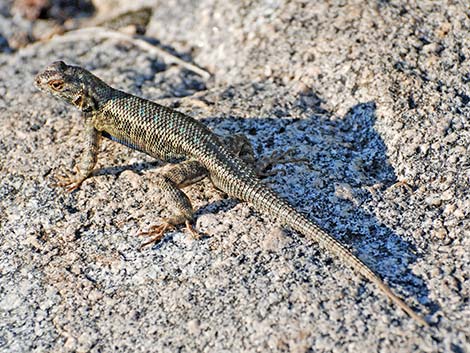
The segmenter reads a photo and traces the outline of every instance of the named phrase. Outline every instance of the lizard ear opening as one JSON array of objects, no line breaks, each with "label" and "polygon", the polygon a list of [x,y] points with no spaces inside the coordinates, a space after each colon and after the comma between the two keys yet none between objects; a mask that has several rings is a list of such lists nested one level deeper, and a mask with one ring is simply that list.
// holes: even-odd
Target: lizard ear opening
[{"label": "lizard ear opening", "polygon": [[78,95],[73,101],[72,103],[77,106],[77,107],[82,108],[83,102],[83,97],[82,95]]},{"label": "lizard ear opening", "polygon": [[95,102],[93,98],[85,96],[82,91],[72,102],[72,103],[84,112],[91,112],[95,107]]}]

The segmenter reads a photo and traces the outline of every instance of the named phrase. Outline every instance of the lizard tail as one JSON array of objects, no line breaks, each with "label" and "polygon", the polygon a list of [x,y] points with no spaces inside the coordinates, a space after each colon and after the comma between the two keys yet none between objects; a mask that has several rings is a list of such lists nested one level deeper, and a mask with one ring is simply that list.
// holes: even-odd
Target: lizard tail
[{"label": "lizard tail", "polygon": [[428,323],[391,290],[376,273],[375,273],[363,262],[337,240],[327,233],[312,221],[299,212],[285,200],[280,197],[273,191],[262,184],[259,183],[251,188],[251,192],[245,194],[246,200],[253,205],[255,209],[277,219],[310,239],[315,241],[324,249],[331,252],[349,265],[363,276],[373,283],[394,303],[420,324],[424,326],[429,326]]}]

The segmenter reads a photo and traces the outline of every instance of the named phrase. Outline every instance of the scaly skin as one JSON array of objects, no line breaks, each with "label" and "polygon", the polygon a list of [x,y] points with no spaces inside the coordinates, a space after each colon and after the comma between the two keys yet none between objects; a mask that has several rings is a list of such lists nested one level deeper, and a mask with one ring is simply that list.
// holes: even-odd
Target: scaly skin
[{"label": "scaly skin", "polygon": [[[77,107],[84,113],[87,147],[75,176],[65,178],[61,184],[72,190],[78,187],[91,173],[95,164],[100,135],[109,138],[164,161],[179,159],[186,160],[181,164],[175,166],[173,170],[161,176],[158,182],[169,202],[174,208],[174,216],[161,225],[154,227],[150,233],[157,233],[156,239],[151,240],[159,240],[168,228],[184,223],[189,227],[193,217],[193,211],[189,198],[179,189],[209,176],[215,186],[235,198],[248,202],[258,211],[268,215],[315,241],[325,250],[329,251],[380,288],[383,293],[410,316],[421,324],[427,326],[427,322],[417,314],[402,300],[366,265],[348,250],[344,245],[324,231],[316,224],[297,211],[287,202],[262,183],[248,163],[255,159],[243,156],[243,151],[251,153],[251,148],[243,138],[226,138],[215,135],[207,127],[190,117],[174,110],[112,88],[83,68],[66,65],[62,62],[55,62],[36,77],[36,86]],[[241,147],[234,147],[241,142]]]}]

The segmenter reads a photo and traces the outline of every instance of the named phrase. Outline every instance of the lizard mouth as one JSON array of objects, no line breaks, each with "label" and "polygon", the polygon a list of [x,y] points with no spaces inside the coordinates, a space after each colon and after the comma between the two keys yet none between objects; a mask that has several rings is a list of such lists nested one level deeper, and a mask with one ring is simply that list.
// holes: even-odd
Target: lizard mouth
[{"label": "lizard mouth", "polygon": [[39,88],[41,85],[41,79],[39,75],[37,75],[35,79],[35,86]]},{"label": "lizard mouth", "polygon": [[41,90],[44,90],[44,84],[45,82],[41,72],[35,77],[34,82],[36,87]]}]

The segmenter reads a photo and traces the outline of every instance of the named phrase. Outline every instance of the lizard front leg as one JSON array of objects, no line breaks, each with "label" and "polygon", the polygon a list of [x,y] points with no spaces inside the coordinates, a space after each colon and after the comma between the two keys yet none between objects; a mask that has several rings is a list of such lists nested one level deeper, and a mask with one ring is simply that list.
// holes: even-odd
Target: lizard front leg
[{"label": "lizard front leg", "polygon": [[90,176],[97,161],[97,156],[99,147],[99,143],[101,135],[99,131],[94,128],[90,117],[85,117],[85,128],[84,132],[85,140],[84,151],[82,154],[79,164],[75,166],[76,174],[69,173],[65,176],[59,177],[56,185],[66,187],[66,190],[70,192],[80,187],[80,186],[85,179]]},{"label": "lizard front leg", "polygon": [[158,177],[157,183],[163,193],[167,203],[172,213],[171,217],[163,220],[161,224],[151,226],[149,230],[145,232],[139,232],[138,235],[151,236],[150,240],[142,244],[141,247],[159,242],[167,231],[174,228],[179,225],[184,224],[193,237],[198,238],[198,234],[193,228],[191,224],[194,212],[188,196],[180,189],[193,184],[205,178],[208,174],[206,168],[201,165],[198,161],[190,160],[181,163],[173,167],[162,175]]}]

